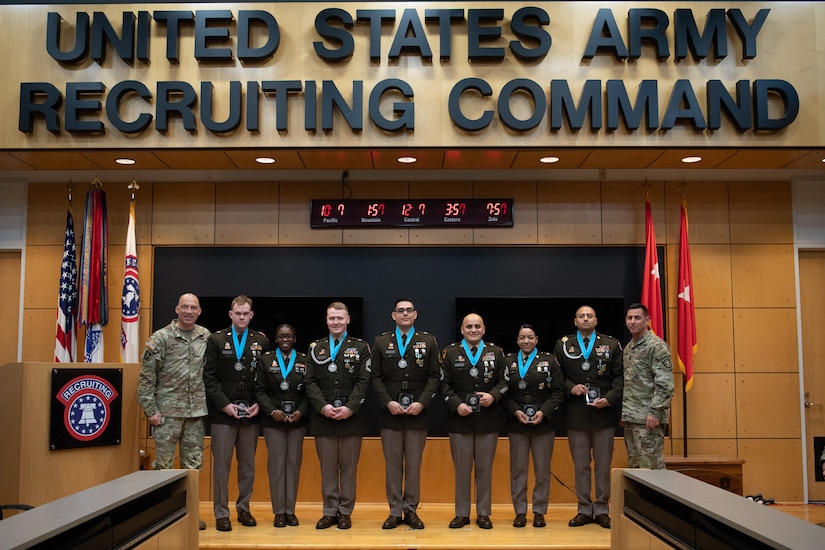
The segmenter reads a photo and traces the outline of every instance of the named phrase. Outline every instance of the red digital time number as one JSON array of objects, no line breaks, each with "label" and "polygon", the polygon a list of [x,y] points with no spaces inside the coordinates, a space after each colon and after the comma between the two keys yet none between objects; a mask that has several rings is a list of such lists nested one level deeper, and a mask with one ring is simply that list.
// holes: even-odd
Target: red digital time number
[{"label": "red digital time number", "polygon": [[491,202],[487,204],[487,209],[488,215],[495,216],[505,215],[507,212],[507,204],[502,202]]},{"label": "red digital time number", "polygon": [[445,216],[464,216],[466,209],[466,204],[462,202],[451,202],[445,204]]},{"label": "red digital time number", "polygon": [[384,203],[372,203],[367,206],[367,217],[374,217],[383,216],[385,211],[385,207]]}]

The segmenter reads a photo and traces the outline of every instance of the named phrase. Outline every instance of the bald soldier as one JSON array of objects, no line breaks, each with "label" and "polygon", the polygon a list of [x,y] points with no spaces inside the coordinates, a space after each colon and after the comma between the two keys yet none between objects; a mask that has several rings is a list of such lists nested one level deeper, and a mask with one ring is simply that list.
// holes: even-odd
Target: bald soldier
[{"label": "bald soldier", "polygon": [[455,517],[449,524],[450,528],[460,528],[470,523],[471,489],[471,476],[474,471],[475,477],[477,525],[484,529],[491,529],[491,503],[493,462],[499,433],[503,419],[499,403],[508,388],[508,382],[505,377],[506,366],[502,349],[494,344],[484,342],[485,327],[483,319],[472,312],[463,319],[461,327],[462,340],[446,347],[442,353],[442,371],[441,392],[449,410],[448,427],[451,453],[455,470]]},{"label": "bald soldier", "polygon": [[[143,409],[153,430],[155,449],[154,469],[174,469],[176,447],[180,446],[180,467],[200,470],[203,463],[204,419],[208,412],[203,374],[203,359],[210,331],[196,323],[201,312],[198,297],[190,293],[182,294],[175,309],[177,317],[166,326],[153,333],[148,340],[143,354],[137,393],[138,402]],[[199,521],[200,529],[205,529],[204,521]]]}]

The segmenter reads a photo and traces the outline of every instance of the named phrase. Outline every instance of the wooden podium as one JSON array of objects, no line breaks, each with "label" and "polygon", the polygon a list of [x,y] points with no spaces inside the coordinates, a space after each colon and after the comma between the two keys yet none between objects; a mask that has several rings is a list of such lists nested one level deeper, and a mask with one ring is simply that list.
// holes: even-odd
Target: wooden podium
[{"label": "wooden podium", "polygon": [[739,495],[743,497],[743,475],[742,471],[743,459],[711,455],[693,455],[686,457],[674,455],[665,456],[666,469],[675,471]]},{"label": "wooden podium", "polygon": [[[139,458],[137,430],[139,417],[136,396],[139,365],[131,363],[47,363],[25,362],[0,365],[0,416],[3,420],[3,441],[0,445],[0,493],[4,503],[20,503],[38,506],[120,477],[138,470]],[[121,443],[117,445],[60,450],[51,450],[49,441],[52,369],[123,369],[121,395],[122,403]]]}]

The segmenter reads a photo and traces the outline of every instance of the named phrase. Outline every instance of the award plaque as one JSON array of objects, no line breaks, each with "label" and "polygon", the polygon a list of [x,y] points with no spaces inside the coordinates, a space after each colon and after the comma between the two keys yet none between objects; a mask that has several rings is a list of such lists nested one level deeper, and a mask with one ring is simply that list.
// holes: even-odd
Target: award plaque
[{"label": "award plaque", "polygon": [[532,404],[527,404],[525,405],[524,405],[522,411],[523,409],[524,414],[528,417],[528,420],[533,421],[534,417],[537,412],[536,406]]},{"label": "award plaque", "polygon": [[402,407],[402,408],[407,409],[414,401],[414,394],[410,393],[400,393],[399,396],[398,401]]},{"label": "award plaque", "polygon": [[481,408],[481,405],[479,396],[475,394],[469,394],[466,398],[466,404],[472,409],[474,413],[480,412]]},{"label": "award plaque", "polygon": [[248,408],[248,404],[243,401],[238,401],[234,403],[238,406],[237,413],[238,417],[244,418],[249,416]]},{"label": "award plaque", "polygon": [[585,395],[585,399],[587,404],[593,404],[596,400],[600,398],[600,388],[596,387],[588,386],[587,391]]},{"label": "award plaque", "polygon": [[333,407],[342,407],[344,404],[344,400],[341,398],[337,397],[333,399],[332,403],[331,403]]},{"label": "award plaque", "polygon": [[283,400],[281,409],[285,415],[290,415],[294,413],[296,409],[296,405],[294,401],[284,401]]}]

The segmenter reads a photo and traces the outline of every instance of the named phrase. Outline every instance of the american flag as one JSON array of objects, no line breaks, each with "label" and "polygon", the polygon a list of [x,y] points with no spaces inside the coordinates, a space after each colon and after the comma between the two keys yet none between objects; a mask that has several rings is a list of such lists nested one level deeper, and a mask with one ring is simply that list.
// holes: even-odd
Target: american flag
[{"label": "american flag", "polygon": [[64,250],[61,264],[59,298],[57,313],[56,337],[54,362],[75,362],[77,350],[77,341],[76,324],[78,293],[77,276],[76,245],[73,218],[70,209],[67,209],[66,227],[64,241]]}]

